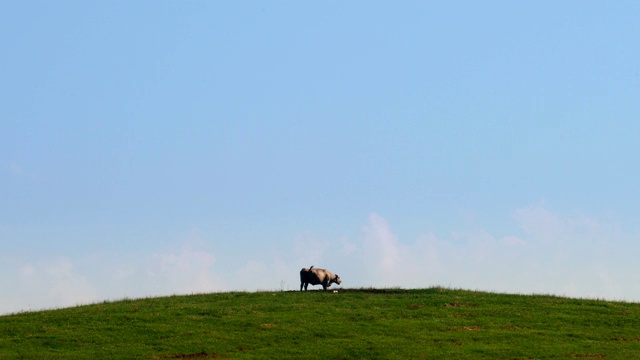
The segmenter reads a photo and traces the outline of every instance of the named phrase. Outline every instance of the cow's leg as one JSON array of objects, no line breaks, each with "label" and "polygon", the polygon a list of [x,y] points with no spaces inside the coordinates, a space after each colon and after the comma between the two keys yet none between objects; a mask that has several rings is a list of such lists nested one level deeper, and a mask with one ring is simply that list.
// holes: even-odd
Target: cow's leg
[{"label": "cow's leg", "polygon": [[310,283],[305,283],[304,285],[304,289],[306,292],[309,284]]},{"label": "cow's leg", "polygon": [[302,291],[303,290],[304,282],[301,282],[300,287],[300,291]]},{"label": "cow's leg", "polygon": [[329,286],[331,286],[331,285],[330,281],[327,281],[326,277],[322,282],[323,289],[326,291]]}]

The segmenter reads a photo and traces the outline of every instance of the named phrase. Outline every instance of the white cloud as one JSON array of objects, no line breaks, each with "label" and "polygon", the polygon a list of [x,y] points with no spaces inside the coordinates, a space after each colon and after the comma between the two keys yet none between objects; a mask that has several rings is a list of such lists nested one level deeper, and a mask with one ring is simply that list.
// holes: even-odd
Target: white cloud
[{"label": "white cloud", "polygon": [[270,260],[261,260],[263,261],[251,260],[247,261],[235,274],[234,288],[240,290],[246,291],[267,290],[271,291],[278,290],[292,290],[297,288],[299,278],[296,275],[301,268],[290,262],[288,263],[277,257]]},{"label": "white cloud", "polygon": [[294,256],[303,267],[308,267],[313,265],[317,266],[323,263],[325,253],[328,253],[332,247],[331,242],[309,233],[297,234],[295,241],[294,242],[293,253]]},{"label": "white cloud", "polygon": [[27,280],[33,279],[35,278],[37,274],[37,270],[33,265],[29,264],[24,264],[26,265],[21,266],[19,270],[20,276],[22,279]]},{"label": "white cloud", "polygon": [[[400,240],[394,233],[390,224],[381,215],[371,214],[363,230],[363,238],[350,249],[348,258],[337,267],[344,281],[352,286],[385,286],[422,287],[438,285],[493,291],[528,293],[546,293],[582,297],[598,297],[616,299],[640,300],[640,291],[624,284],[636,283],[640,280],[639,276],[628,273],[628,264],[620,266],[632,260],[630,256],[624,258],[624,246],[632,241],[617,228],[585,215],[571,216],[553,212],[541,206],[535,206],[515,210],[513,218],[525,235],[495,234],[485,229],[475,229],[453,232],[447,237],[438,237],[430,232],[413,241]],[[349,273],[357,275],[353,279]],[[364,271],[353,271],[360,268]]]},{"label": "white cloud", "polygon": [[368,224],[364,228],[364,244],[365,254],[376,261],[376,262],[384,272],[393,272],[396,268],[401,258],[404,254],[405,250],[402,245],[398,242],[396,235],[392,233],[390,228],[386,220],[375,213],[370,215]]},{"label": "white cloud", "polygon": [[213,254],[200,250],[195,250],[189,246],[185,246],[178,254],[168,253],[156,253],[152,255],[154,263],[147,271],[150,278],[157,286],[162,293],[172,292],[177,293],[196,293],[218,291],[225,288],[224,281],[218,276],[214,275],[213,266],[215,263],[215,258]]},{"label": "white cloud", "polygon": [[10,281],[3,282],[4,288],[0,289],[4,295],[0,305],[0,313],[13,312],[38,309],[72,306],[94,302],[98,300],[98,292],[85,276],[78,274],[72,261],[67,258],[61,257],[35,265],[31,263],[24,263],[13,268],[9,267],[15,265],[15,261],[6,261],[3,271],[11,277]]},{"label": "white cloud", "polygon": [[22,260],[4,258],[0,263],[0,313],[14,312],[71,306],[105,300],[113,300],[128,298],[223,291],[229,290],[227,284],[216,270],[216,258],[213,253],[201,249],[199,241],[189,238],[179,250],[155,252],[147,254],[78,254],[77,258],[59,257],[52,259],[34,258]]},{"label": "white cloud", "polygon": [[[312,265],[326,268],[340,275],[346,288],[359,286],[420,288],[438,285],[471,289],[520,293],[539,293],[640,301],[640,291],[632,285],[640,282],[640,275],[635,269],[635,253],[631,250],[638,237],[626,235],[617,226],[585,215],[564,215],[540,206],[534,206],[515,210],[511,219],[519,228],[518,233],[502,234],[489,229],[475,228],[451,232],[448,236],[440,236],[428,231],[414,239],[401,239],[394,232],[391,224],[379,214],[371,214],[363,226],[361,235],[353,238],[326,239],[311,233],[303,233],[296,236],[288,248],[278,245],[269,253],[250,253],[241,249],[242,253],[214,253],[195,231],[171,250],[154,251],[143,254],[94,254],[89,261],[86,254],[79,254],[77,258],[59,257],[50,260],[36,259],[18,260],[5,257],[0,262],[0,313],[23,310],[69,306],[101,300],[236,290],[299,290],[299,269]],[[228,259],[223,264],[217,259]]]},{"label": "white cloud", "polygon": [[514,247],[521,247],[526,246],[526,241],[516,236],[505,236],[502,241],[506,245]]},{"label": "white cloud", "polygon": [[47,279],[51,280],[50,286],[48,290],[48,297],[56,301],[63,306],[78,304],[95,302],[97,299],[97,292],[94,286],[90,283],[86,277],[76,273],[73,265],[69,259],[62,259],[57,262],[48,266],[45,270],[45,275]]},{"label": "white cloud", "polygon": [[567,237],[567,231],[565,221],[555,214],[540,206],[534,206],[516,210],[513,216],[517,223],[527,236],[537,241],[541,241],[545,243],[553,243],[561,241]]}]

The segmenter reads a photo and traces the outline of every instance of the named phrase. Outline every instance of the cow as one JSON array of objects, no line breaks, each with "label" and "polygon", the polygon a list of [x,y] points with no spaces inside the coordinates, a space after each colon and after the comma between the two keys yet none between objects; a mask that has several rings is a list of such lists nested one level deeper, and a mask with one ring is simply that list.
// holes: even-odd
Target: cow
[{"label": "cow", "polygon": [[324,290],[326,290],[333,283],[340,285],[341,281],[340,277],[336,273],[335,275],[329,271],[324,269],[316,268],[312,266],[309,268],[302,268],[300,271],[300,292],[304,288],[305,292],[309,284],[314,285],[322,285]]}]

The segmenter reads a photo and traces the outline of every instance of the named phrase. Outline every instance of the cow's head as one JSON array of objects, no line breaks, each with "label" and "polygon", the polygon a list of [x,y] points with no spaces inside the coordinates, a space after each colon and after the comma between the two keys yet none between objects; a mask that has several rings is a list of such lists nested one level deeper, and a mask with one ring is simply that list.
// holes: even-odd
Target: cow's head
[{"label": "cow's head", "polygon": [[339,285],[341,284],[341,280],[339,276],[336,274],[332,280],[332,282],[333,282]]}]

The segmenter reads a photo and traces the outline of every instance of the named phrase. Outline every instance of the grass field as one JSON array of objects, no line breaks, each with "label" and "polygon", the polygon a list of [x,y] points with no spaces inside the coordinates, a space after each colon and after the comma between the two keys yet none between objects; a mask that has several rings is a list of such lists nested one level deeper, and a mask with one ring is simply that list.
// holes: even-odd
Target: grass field
[{"label": "grass field", "polygon": [[559,297],[512,295],[432,288],[415,290],[385,289],[341,289],[337,294],[331,291],[232,293],[220,293],[118,301],[56,310],[14,314],[0,317],[0,358],[51,359],[116,358],[167,359],[243,358],[326,359],[561,359],[583,358],[640,359],[640,304],[563,298]]}]

